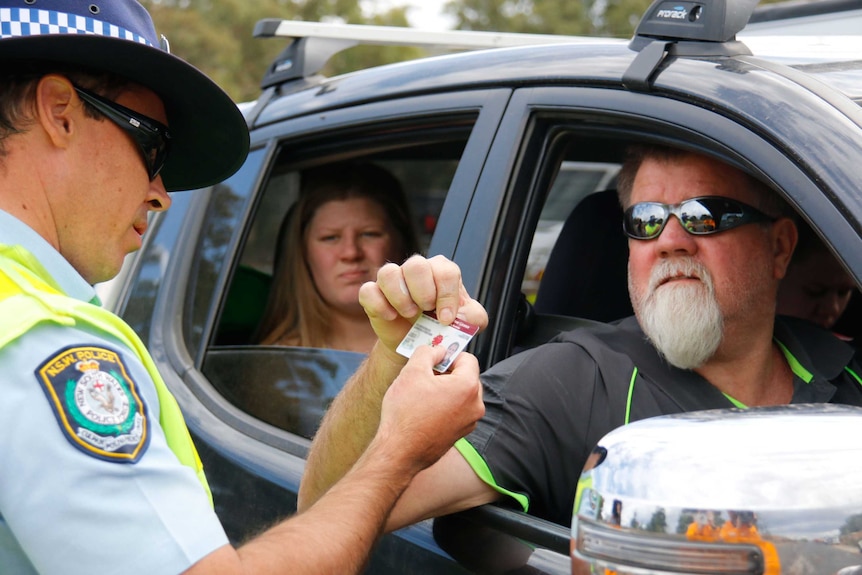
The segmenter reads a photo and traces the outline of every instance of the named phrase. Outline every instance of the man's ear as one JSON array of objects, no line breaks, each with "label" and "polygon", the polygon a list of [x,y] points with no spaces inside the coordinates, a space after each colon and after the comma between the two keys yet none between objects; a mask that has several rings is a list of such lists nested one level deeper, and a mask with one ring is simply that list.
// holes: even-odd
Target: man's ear
[{"label": "man's ear", "polygon": [[770,235],[773,248],[774,260],[774,275],[775,279],[782,279],[785,275],[798,241],[798,231],[795,223],[789,218],[783,217],[772,224]]},{"label": "man's ear", "polygon": [[70,81],[62,75],[50,74],[41,78],[36,88],[35,109],[35,120],[42,127],[48,138],[57,147],[66,148],[75,133],[75,122],[82,117],[82,108],[83,104],[75,95],[74,87]]}]

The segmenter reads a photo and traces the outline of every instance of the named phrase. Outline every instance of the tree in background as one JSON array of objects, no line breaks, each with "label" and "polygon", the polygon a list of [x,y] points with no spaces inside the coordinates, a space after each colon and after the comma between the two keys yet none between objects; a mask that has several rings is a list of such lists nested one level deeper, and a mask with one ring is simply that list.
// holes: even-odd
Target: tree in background
[{"label": "tree in background", "polygon": [[[547,34],[602,36],[622,38],[630,38],[642,16],[653,0],[449,0],[445,5],[445,12],[454,18],[456,29]],[[761,4],[773,3],[782,0],[761,0]]]},{"label": "tree in background", "polygon": [[653,514],[645,529],[647,531],[658,533],[666,533],[668,528],[666,513],[663,508],[658,508]]},{"label": "tree in background", "polygon": [[[211,77],[237,102],[252,100],[260,94],[260,83],[271,62],[290,42],[285,38],[254,38],[252,34],[256,23],[263,18],[289,19],[315,22],[334,21],[342,23],[407,26],[406,8],[400,7],[366,18],[356,0],[140,0],[152,15],[157,31],[168,38],[172,52],[187,60]],[[411,48],[366,46],[353,48],[338,55],[326,66],[325,73],[334,74],[417,57],[423,53]]]},{"label": "tree in background", "polygon": [[446,3],[445,11],[455,19],[457,29],[550,34],[629,37],[642,15],[652,0],[451,0]]}]

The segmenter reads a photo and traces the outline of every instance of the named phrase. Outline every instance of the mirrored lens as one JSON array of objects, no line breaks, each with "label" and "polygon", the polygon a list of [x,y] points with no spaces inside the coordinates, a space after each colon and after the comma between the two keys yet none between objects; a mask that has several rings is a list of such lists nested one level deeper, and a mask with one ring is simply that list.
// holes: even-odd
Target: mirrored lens
[{"label": "mirrored lens", "polygon": [[690,200],[683,202],[679,205],[677,214],[684,227],[689,233],[696,234],[708,234],[717,231],[718,227],[714,214],[710,208],[709,204],[715,204],[705,199],[698,200]]},{"label": "mirrored lens", "polygon": [[626,211],[624,219],[624,230],[630,236],[637,238],[646,239],[658,236],[664,226],[668,214],[668,210],[666,205],[659,203],[645,202],[633,205]]},{"label": "mirrored lens", "polygon": [[[685,203],[696,203],[700,205],[704,211],[710,215],[713,227],[711,231],[720,231],[732,228],[747,222],[764,219],[762,214],[754,208],[732,200],[716,197],[711,197],[707,198],[698,198]],[[710,231],[704,231],[692,233],[710,233]]]}]

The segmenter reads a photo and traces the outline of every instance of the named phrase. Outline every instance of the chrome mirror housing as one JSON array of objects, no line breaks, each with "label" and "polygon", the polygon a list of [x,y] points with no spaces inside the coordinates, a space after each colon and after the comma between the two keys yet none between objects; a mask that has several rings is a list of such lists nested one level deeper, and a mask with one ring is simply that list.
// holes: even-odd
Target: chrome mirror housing
[{"label": "chrome mirror housing", "polygon": [[572,574],[727,574],[862,575],[862,408],[825,404],[693,412],[638,421],[607,434],[590,457],[578,485],[573,515],[571,548]]}]

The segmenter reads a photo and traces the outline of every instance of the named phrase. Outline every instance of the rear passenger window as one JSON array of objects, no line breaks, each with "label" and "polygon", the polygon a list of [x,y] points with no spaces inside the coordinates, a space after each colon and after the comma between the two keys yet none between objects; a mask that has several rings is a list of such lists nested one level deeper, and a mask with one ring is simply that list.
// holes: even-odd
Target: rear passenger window
[{"label": "rear passenger window", "polygon": [[[359,351],[350,351],[353,340],[339,346],[298,335],[299,329],[280,331],[279,322],[290,314],[273,313],[281,289],[289,298],[300,292],[303,313],[324,301],[348,306],[338,298],[349,292],[338,282],[351,273],[353,285],[370,264],[349,265],[357,244],[378,245],[382,233],[392,236],[392,228],[383,233],[374,222],[399,220],[395,212],[406,212],[412,238],[405,249],[374,252],[386,254],[386,260],[401,260],[413,253],[425,253],[432,239],[438,219],[476,117],[463,115],[429,121],[376,127],[373,134],[332,134],[324,140],[285,143],[276,154],[257,198],[219,315],[213,344],[207,352],[201,370],[225,398],[245,412],[282,429],[310,439],[328,405],[366,355]],[[331,182],[356,182],[367,179],[373,183],[373,195],[362,191],[348,193],[347,200],[331,188]],[[342,269],[350,269],[327,284],[314,262],[337,256]],[[332,217],[314,228],[314,237],[306,213],[322,213],[322,206],[332,206]],[[396,183],[406,201],[405,211],[392,206],[401,205],[391,184]],[[401,242],[404,224],[398,224],[395,234]],[[319,249],[325,254],[316,260],[309,252]],[[285,264],[288,252],[299,264]],[[279,338],[267,337],[275,332],[283,334]],[[315,194],[325,199],[315,203]],[[343,334],[335,333],[333,343]],[[345,215],[341,208],[352,210]],[[310,289],[317,295],[307,296]]]}]

